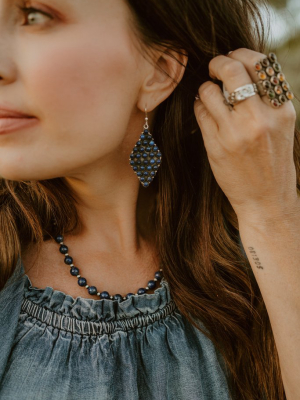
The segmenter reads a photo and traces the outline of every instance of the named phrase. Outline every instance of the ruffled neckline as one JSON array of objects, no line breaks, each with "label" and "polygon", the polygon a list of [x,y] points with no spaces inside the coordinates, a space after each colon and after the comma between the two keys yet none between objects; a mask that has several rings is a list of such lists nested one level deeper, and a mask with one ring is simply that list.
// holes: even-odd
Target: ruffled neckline
[{"label": "ruffled neckline", "polygon": [[24,291],[24,297],[37,305],[53,312],[75,318],[79,320],[97,322],[101,321],[110,322],[123,319],[152,314],[162,310],[170,305],[173,301],[168,283],[163,277],[159,287],[151,294],[135,295],[122,302],[116,300],[83,298],[79,297],[75,298],[59,290],[55,290],[49,286],[43,289],[34,287],[29,277],[25,274]]}]

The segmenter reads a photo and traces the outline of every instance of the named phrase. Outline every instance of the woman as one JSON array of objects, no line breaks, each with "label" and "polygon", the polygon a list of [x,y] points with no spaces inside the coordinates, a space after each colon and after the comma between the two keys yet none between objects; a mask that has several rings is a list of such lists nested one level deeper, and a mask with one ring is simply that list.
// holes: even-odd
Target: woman
[{"label": "woman", "polygon": [[[1,193],[0,222],[1,226],[0,361],[1,399],[198,399],[290,399],[300,397],[297,374],[300,352],[296,332],[300,326],[298,289],[299,285],[299,200],[300,146],[291,91],[285,80],[272,100],[259,82],[270,81],[260,60],[267,58],[259,7],[251,0],[204,0],[92,1],[46,0],[34,2],[0,1],[1,35],[1,116],[0,155]],[[10,114],[3,108],[16,110],[24,114]],[[270,54],[270,66],[276,62],[275,55]],[[280,89],[286,98],[279,103]]]}]

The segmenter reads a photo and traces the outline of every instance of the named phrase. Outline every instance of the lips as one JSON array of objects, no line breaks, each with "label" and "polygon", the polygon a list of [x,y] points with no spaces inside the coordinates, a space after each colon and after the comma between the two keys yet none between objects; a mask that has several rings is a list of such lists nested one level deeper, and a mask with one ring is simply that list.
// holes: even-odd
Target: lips
[{"label": "lips", "polygon": [[39,121],[37,118],[19,117],[18,118],[14,117],[6,118],[8,117],[4,117],[0,118],[0,136],[17,131],[18,131],[31,128],[36,125]]},{"label": "lips", "polygon": [[0,107],[0,118],[35,118],[31,116],[22,112],[5,108],[1,106]]}]

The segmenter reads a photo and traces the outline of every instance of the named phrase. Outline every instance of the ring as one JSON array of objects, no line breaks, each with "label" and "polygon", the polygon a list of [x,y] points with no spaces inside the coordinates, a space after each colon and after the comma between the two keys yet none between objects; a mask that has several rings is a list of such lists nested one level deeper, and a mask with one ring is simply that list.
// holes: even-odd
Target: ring
[{"label": "ring", "polygon": [[281,65],[278,63],[276,54],[271,52],[268,56],[256,62],[254,65],[255,70],[260,80],[256,83],[248,84],[238,88],[230,94],[226,89],[223,82],[223,91],[225,99],[224,102],[229,108],[232,112],[234,105],[258,93],[262,97],[267,95],[270,102],[273,108],[279,108],[281,105],[294,98],[294,93],[290,90],[290,86],[281,70]]},{"label": "ring", "polygon": [[225,99],[224,102],[230,109],[231,112],[232,110],[234,105],[240,102],[259,93],[258,93],[258,89],[255,83],[249,84],[247,84],[236,89],[231,93],[229,93],[226,89],[226,88],[223,82],[223,91]]},{"label": "ring", "polygon": [[268,56],[254,64],[254,67],[260,80],[256,84],[259,91],[261,97],[267,95],[269,100],[274,108],[277,108],[288,101],[294,99],[294,93],[290,90],[290,86],[281,70],[281,66],[278,61],[276,54],[271,52]]}]

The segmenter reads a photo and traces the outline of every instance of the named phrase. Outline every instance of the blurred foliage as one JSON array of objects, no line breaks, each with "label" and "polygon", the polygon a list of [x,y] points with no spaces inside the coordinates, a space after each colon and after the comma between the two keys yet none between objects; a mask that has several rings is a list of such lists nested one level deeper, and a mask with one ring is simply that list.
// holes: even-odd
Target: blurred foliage
[{"label": "blurred foliage", "polygon": [[295,97],[292,101],[297,112],[297,125],[300,130],[300,76],[299,72],[300,60],[300,36],[299,34],[294,37],[289,39],[284,45],[271,49],[271,51],[275,52],[282,67],[282,70],[285,75],[293,93],[294,93]]},{"label": "blurred foliage", "polygon": [[295,19],[289,20],[293,25],[293,29],[291,31],[290,37],[280,45],[272,45],[272,40],[269,49],[277,55],[279,63],[281,64],[283,73],[284,73],[287,79],[286,79],[290,85],[295,97],[292,101],[297,113],[297,126],[300,130],[300,58],[300,27],[293,23],[297,17],[300,19],[300,2],[299,0],[299,8],[289,10],[289,0],[269,0],[268,2],[273,6],[274,6],[282,12],[282,15],[287,15],[291,14]]},{"label": "blurred foliage", "polygon": [[273,0],[268,2],[272,3],[271,4],[277,8],[286,8],[287,6],[287,2],[288,4],[287,0]]}]

